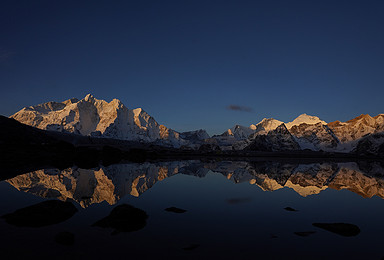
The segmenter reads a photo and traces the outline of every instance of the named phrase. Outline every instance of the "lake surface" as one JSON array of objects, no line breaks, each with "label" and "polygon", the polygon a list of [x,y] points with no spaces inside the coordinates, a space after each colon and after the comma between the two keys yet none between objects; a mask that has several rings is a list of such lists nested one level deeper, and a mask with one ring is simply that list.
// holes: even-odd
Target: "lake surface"
[{"label": "lake surface", "polygon": [[[174,161],[157,163],[129,163],[106,166],[92,169],[83,169],[75,167],[64,169],[43,169],[28,173],[0,182],[0,215],[12,213],[17,210],[49,200],[69,201],[77,208],[77,212],[59,223],[30,227],[28,223],[16,225],[0,218],[1,255],[15,259],[33,257],[63,259],[98,259],[122,257],[126,258],[156,259],[381,259],[384,255],[382,240],[384,233],[384,166],[378,162],[346,163],[323,162],[319,163],[302,163],[285,161],[229,162]],[[110,215],[113,209],[125,203],[145,212],[147,216],[143,224],[134,231],[123,230],[113,226],[105,227],[91,225]],[[71,246],[56,240],[63,231],[73,235],[75,241]],[[182,213],[164,210],[171,207],[186,211]]]}]

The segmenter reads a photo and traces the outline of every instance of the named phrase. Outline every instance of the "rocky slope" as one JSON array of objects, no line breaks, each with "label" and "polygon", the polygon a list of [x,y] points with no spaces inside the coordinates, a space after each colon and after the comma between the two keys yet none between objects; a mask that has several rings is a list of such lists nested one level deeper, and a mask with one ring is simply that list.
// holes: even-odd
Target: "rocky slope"
[{"label": "rocky slope", "polygon": [[210,137],[206,131],[202,129],[200,129],[200,130],[184,132],[180,133],[180,138],[188,142],[188,147],[197,149],[198,148],[203,144],[205,144],[207,139],[211,138]]},{"label": "rocky slope", "polygon": [[301,149],[309,149],[315,151],[323,150],[326,151],[332,151],[336,149],[339,144],[339,140],[328,127],[320,122],[319,123],[313,124],[302,123],[302,124],[292,126],[289,131],[296,139]]},{"label": "rocky slope", "polygon": [[252,143],[245,148],[246,150],[261,151],[267,151],[271,152],[280,151],[286,151],[301,150],[299,145],[283,123],[274,130],[270,131],[266,134],[258,135],[254,136]]},{"label": "rocky slope", "polygon": [[284,122],[271,118],[265,118],[257,124],[253,124],[248,127],[237,125],[229,129],[221,135],[215,136],[211,138],[211,142],[213,141],[220,146],[223,150],[230,150],[234,149],[237,150],[241,150],[250,144],[250,140],[251,140],[257,135],[267,134],[270,131],[274,130]]},{"label": "rocky slope", "polygon": [[361,155],[366,155],[370,156],[374,155],[384,157],[384,132],[380,132],[382,133],[371,134],[364,137],[359,140],[356,146],[353,151],[355,153]]},{"label": "rocky slope", "polygon": [[363,114],[353,119],[345,122],[336,121],[329,123],[328,126],[339,140],[341,144],[341,149],[349,151],[353,149],[361,138],[369,134],[374,134],[384,132],[384,114],[380,114],[374,117],[367,115]]}]

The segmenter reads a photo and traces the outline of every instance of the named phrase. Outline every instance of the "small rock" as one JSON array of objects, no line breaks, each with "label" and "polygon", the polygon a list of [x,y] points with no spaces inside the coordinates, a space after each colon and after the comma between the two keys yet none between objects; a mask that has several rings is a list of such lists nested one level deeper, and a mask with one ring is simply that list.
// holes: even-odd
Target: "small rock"
[{"label": "small rock", "polygon": [[328,231],[338,234],[342,236],[347,236],[347,237],[359,235],[360,231],[359,227],[353,224],[343,223],[313,223],[312,225],[316,227],[321,228]]},{"label": "small rock", "polygon": [[176,213],[184,213],[188,211],[186,210],[175,207],[168,207],[170,208],[166,208],[165,211]]},{"label": "small rock", "polygon": [[299,211],[295,209],[290,207],[285,207],[284,209],[288,211],[295,212]]},{"label": "small rock", "polygon": [[123,205],[116,206],[111,212],[108,216],[96,222],[91,226],[96,226],[104,228],[115,228],[114,232],[111,234],[116,234],[120,232],[130,232],[139,230],[145,227],[148,216],[145,211],[126,204],[121,204]]},{"label": "small rock", "polygon": [[302,237],[306,237],[316,233],[315,231],[306,231],[302,232],[294,232],[294,234],[295,234]]},{"label": "small rock", "polygon": [[34,205],[19,209],[12,213],[1,216],[9,224],[21,227],[39,227],[51,225],[59,223],[64,221],[72,217],[77,211],[76,207],[70,202],[66,202],[55,200],[49,200]]}]

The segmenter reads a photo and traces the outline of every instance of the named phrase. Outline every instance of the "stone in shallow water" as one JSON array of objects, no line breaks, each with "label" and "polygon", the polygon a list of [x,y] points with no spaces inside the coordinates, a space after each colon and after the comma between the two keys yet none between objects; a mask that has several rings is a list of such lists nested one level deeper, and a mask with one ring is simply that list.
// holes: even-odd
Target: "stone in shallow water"
[{"label": "stone in shallow water", "polygon": [[188,210],[181,209],[176,207],[168,207],[170,208],[166,208],[165,211],[176,213],[184,213]]},{"label": "stone in shallow water", "polygon": [[334,233],[338,234],[342,236],[346,236],[348,237],[353,236],[357,236],[360,232],[360,231],[359,227],[353,224],[343,223],[313,223],[312,225],[316,227],[321,228]]},{"label": "stone in shallow water", "polygon": [[116,230],[111,234],[116,234],[120,232],[130,232],[139,230],[145,227],[148,216],[145,211],[139,209],[127,204],[121,204],[123,205],[116,206],[111,212],[108,216],[96,222],[91,226],[96,226],[104,228],[113,228]]},{"label": "stone in shallow water", "polygon": [[57,234],[56,233],[55,240],[56,242],[63,245],[73,245],[74,243],[74,234],[70,232],[61,232]]},{"label": "stone in shallow water", "polygon": [[290,207],[287,207],[283,209],[285,209],[285,210],[294,212],[299,211],[295,209]]},{"label": "stone in shallow water", "polygon": [[41,227],[56,224],[64,221],[72,217],[77,211],[76,207],[70,202],[66,202],[55,200],[49,200],[34,205],[19,209],[12,213],[7,214],[2,216],[8,224],[9,224],[21,227]]},{"label": "stone in shallow water", "polygon": [[295,234],[302,237],[306,237],[316,233],[315,231],[306,231],[302,232],[294,232],[294,234]]}]

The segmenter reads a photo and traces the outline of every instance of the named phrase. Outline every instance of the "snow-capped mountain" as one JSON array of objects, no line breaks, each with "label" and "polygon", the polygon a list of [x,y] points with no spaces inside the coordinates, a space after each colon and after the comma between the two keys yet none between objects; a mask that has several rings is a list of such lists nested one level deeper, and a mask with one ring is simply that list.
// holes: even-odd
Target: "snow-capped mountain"
[{"label": "snow-capped mountain", "polygon": [[369,146],[373,152],[381,151],[382,138],[377,135],[367,139],[367,135],[379,134],[384,132],[384,114],[380,114],[374,117],[367,115],[362,115],[346,122],[337,121],[328,123],[315,116],[304,114],[300,115],[292,121],[287,123],[271,118],[265,118],[256,124],[252,124],[248,127],[236,125],[220,135],[210,137],[205,130],[192,131],[180,133],[161,125],[151,116],[141,108],[129,109],[118,100],[114,99],[109,103],[103,100],[98,100],[89,94],[81,100],[71,99],[61,102],[50,102],[34,106],[26,107],[10,117],[22,123],[45,130],[73,133],[86,136],[110,138],[154,143],[178,148],[182,146],[197,149],[202,145],[219,146],[221,150],[241,150],[245,148],[260,149],[265,151],[298,150],[309,149],[315,151],[321,150],[330,152],[335,151],[348,152],[355,151],[364,154],[362,149]]},{"label": "snow-capped mountain", "polygon": [[326,151],[332,151],[337,148],[339,144],[339,140],[329,128],[328,126],[320,122],[319,123],[313,124],[302,123],[302,124],[292,126],[289,131],[293,135],[300,146],[301,149],[309,149],[315,151],[323,150]]},{"label": "snow-capped mountain", "polygon": [[149,142],[158,142],[176,147],[189,143],[180,137],[179,133],[162,125],[158,124],[154,118],[140,108],[134,109],[129,109],[118,100],[114,99],[109,103],[103,100],[98,100],[89,93],[86,97],[80,100],[74,99],[70,99],[63,102],[50,102],[34,106],[26,107],[10,117],[20,122],[40,129],[72,133],[96,137],[100,137]]},{"label": "snow-capped mountain", "polygon": [[229,129],[221,135],[219,136],[232,136],[237,140],[244,140],[248,138],[251,135],[255,133],[265,134],[272,130],[276,129],[277,127],[283,123],[283,122],[280,121],[272,118],[264,118],[263,120],[256,124],[252,124],[248,127],[237,125]]},{"label": "snow-capped mountain", "polygon": [[316,116],[311,116],[306,114],[302,114],[293,120],[292,122],[286,123],[287,128],[290,129],[294,126],[296,126],[300,125],[304,123],[309,125],[313,125],[319,123],[326,125],[327,123]]},{"label": "snow-capped mountain", "polygon": [[220,136],[232,136],[237,140],[242,140],[247,139],[250,134],[254,133],[256,127],[255,125],[251,125],[248,127],[243,126],[239,125],[235,125],[235,126],[229,129]]},{"label": "snow-capped mountain", "polygon": [[356,146],[358,141],[363,137],[369,134],[372,134],[384,132],[384,114],[380,114],[374,117],[368,115],[363,114],[353,119],[345,122],[336,121],[329,123],[328,126],[339,140],[342,144],[341,147],[345,150],[350,151]]},{"label": "snow-capped mountain", "polygon": [[195,143],[203,141],[206,139],[210,138],[209,134],[204,130],[203,129],[199,129],[201,130],[189,131],[180,133],[180,137],[185,140],[187,140],[193,143]]},{"label": "snow-capped mountain", "polygon": [[268,134],[256,135],[250,145],[244,148],[248,150],[265,151],[285,151],[300,150],[300,146],[292,135],[288,130],[285,125],[286,124],[282,124],[273,130],[266,133]]},{"label": "snow-capped mountain", "polygon": [[271,118],[265,118],[257,124],[252,124],[248,127],[237,125],[229,129],[221,135],[215,136],[213,138],[217,143],[219,145],[226,150],[230,150],[234,149],[236,150],[240,150],[244,148],[251,143],[249,140],[253,140],[255,135],[263,134],[267,134],[269,131],[274,130],[284,122]]},{"label": "snow-capped mountain", "polygon": [[[234,129],[242,129],[243,134],[244,132],[251,133],[246,137],[240,138],[236,138],[237,136],[233,134],[234,138],[225,144],[232,147],[230,149],[241,150],[250,145],[258,136],[263,135],[268,135],[268,133],[277,129],[280,125],[284,124],[288,131],[292,134],[295,139],[295,142],[299,144],[300,148],[298,149],[304,149],[319,150],[332,145],[333,144],[325,144],[319,145],[320,141],[313,137],[309,130],[304,133],[300,133],[296,127],[292,132],[291,129],[300,125],[306,125],[305,129],[306,128],[313,128],[313,125],[317,124],[324,125],[327,123],[316,116],[311,116],[306,114],[302,114],[295,119],[291,122],[287,123],[271,118],[265,118],[257,124],[252,125],[248,128],[239,126]],[[232,129],[227,129],[229,130],[220,136],[230,136],[230,134]],[[318,137],[323,139],[326,137],[320,137],[320,132]],[[313,141],[318,144],[312,145]],[[299,129],[304,130],[304,126]],[[326,129],[323,130],[326,132]],[[243,129],[247,129],[245,131]]]},{"label": "snow-capped mountain", "polygon": [[[284,123],[287,129],[300,147],[301,150],[308,149],[315,151],[321,150],[330,152],[335,151],[349,152],[356,148],[359,142],[363,140],[365,136],[384,132],[384,113],[374,117],[367,115],[362,115],[346,122],[339,121],[328,123],[322,120],[318,117],[305,114],[302,114],[289,123]],[[284,122],[274,119],[263,119],[260,123],[256,124],[248,138],[238,139],[230,144],[232,149],[239,150],[251,145],[259,135],[267,136],[269,132],[274,130]],[[370,141],[375,146],[374,151],[378,151],[381,143]],[[260,136],[257,141],[258,145],[256,147],[260,145]],[[266,141],[269,138],[263,137]],[[366,146],[368,141],[364,141]],[[374,140],[382,140],[377,138]]]},{"label": "snow-capped mountain", "polygon": [[257,124],[256,124],[254,133],[261,134],[266,134],[270,131],[274,130],[284,122],[271,118],[264,118],[264,119]]},{"label": "snow-capped mountain", "polygon": [[359,140],[354,149],[354,152],[360,155],[376,155],[384,157],[384,132],[379,133],[371,134],[370,134],[364,137]]}]

